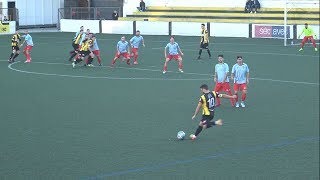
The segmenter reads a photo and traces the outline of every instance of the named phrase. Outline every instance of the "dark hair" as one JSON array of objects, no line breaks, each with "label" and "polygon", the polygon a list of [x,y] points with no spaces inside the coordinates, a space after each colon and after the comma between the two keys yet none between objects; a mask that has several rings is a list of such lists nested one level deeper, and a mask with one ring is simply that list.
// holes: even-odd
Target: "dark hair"
[{"label": "dark hair", "polygon": [[170,36],[170,40],[171,38],[175,39],[175,37],[174,36]]},{"label": "dark hair", "polygon": [[205,24],[200,24],[203,26],[205,26]]},{"label": "dark hair", "polygon": [[200,86],[200,89],[203,89],[208,90],[208,88],[209,90],[208,85],[204,84]]},{"label": "dark hair", "polygon": [[219,57],[223,57],[221,58],[225,57],[221,54],[219,55],[217,56]]},{"label": "dark hair", "polygon": [[308,23],[305,23],[305,25],[308,25]]},{"label": "dark hair", "polygon": [[241,58],[242,60],[242,56],[237,56],[237,59]]},{"label": "dark hair", "polygon": [[136,32],[140,32],[138,29]]}]

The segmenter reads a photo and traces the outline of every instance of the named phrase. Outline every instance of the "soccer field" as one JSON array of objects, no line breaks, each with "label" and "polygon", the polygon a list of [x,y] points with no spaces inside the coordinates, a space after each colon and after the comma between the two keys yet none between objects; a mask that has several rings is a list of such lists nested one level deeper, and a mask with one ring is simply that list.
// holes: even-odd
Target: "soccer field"
[{"label": "soccer field", "polygon": [[[211,38],[211,49],[214,59],[208,59],[205,50],[201,61],[196,60],[199,44],[199,37],[185,37],[177,36],[176,40],[184,52],[184,73],[179,73],[177,62],[170,61],[167,74],[162,74],[164,58],[163,51],[169,40],[169,36],[144,36],[146,47],[140,49],[139,66],[128,67],[124,62],[118,61],[113,69],[109,67],[115,52],[115,47],[121,35],[97,35],[104,67],[89,68],[78,66],[74,70],[68,60],[73,33],[33,33],[34,47],[32,51],[32,64],[24,64],[24,56],[20,55],[17,62],[9,66],[7,60],[10,54],[10,46],[11,36],[0,36],[0,151],[0,179],[44,179],[48,180],[52,179],[165,180],[169,179],[193,180],[197,179],[246,180],[256,179],[289,180],[319,180],[319,55],[308,44],[303,53],[298,53],[298,47],[283,47],[283,41],[270,39],[222,38]],[[239,109],[231,107],[229,100],[222,100],[222,105],[216,108],[216,118],[224,119],[225,125],[203,131],[196,141],[175,141],[175,135],[181,129],[188,135],[195,132],[199,121],[192,121],[191,117],[197,104],[200,94],[199,86],[205,82],[213,89],[213,74],[218,54],[223,54],[230,68],[235,64],[237,55],[242,55],[249,67],[251,79],[248,89],[247,107]]]}]

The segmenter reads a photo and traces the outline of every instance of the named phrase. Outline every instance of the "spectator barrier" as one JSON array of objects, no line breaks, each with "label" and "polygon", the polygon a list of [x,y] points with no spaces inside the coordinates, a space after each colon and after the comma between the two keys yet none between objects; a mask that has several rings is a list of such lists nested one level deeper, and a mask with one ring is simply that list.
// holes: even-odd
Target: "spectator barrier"
[{"label": "spectator barrier", "polygon": [[[75,32],[79,30],[79,27],[83,25],[85,28],[90,28],[92,32],[96,33],[117,34],[132,34],[136,30],[140,30],[142,34],[147,35],[172,35],[195,36],[199,36],[200,32],[200,27],[201,23],[181,22],[160,22],[138,21],[132,21],[94,20],[77,20],[61,19],[61,32]],[[210,36],[223,37],[239,37],[250,38],[248,37],[257,38],[271,38],[280,39],[284,37],[284,25],[268,24],[251,24],[229,23],[204,23],[210,26],[209,30]],[[287,32],[287,37],[291,37],[288,39],[292,39],[296,37],[297,33],[299,34],[304,26],[305,25],[288,25]],[[319,26],[313,25],[309,25],[312,27],[319,37]]]}]

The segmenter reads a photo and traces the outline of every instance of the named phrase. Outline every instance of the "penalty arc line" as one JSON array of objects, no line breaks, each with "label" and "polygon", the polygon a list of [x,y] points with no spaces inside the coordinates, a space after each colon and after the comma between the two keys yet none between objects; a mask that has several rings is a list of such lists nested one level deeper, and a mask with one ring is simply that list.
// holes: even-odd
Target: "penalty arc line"
[{"label": "penalty arc line", "polygon": [[214,159],[245,153],[264,151],[288,146],[306,142],[319,142],[319,137],[303,137],[290,141],[286,141],[274,144],[270,144],[257,146],[253,147],[245,148],[223,152],[206,156],[198,157],[193,158],[185,160],[179,160],[171,162],[161,164],[157,164],[146,166],[140,168],[136,168],[120,171],[111,172],[89,177],[81,178],[81,179],[85,180],[98,179],[102,179],[108,177],[112,177],[133,173],[144,172],[149,171],[153,171],[161,169],[188,163],[200,161],[204,161]]},{"label": "penalty arc line", "polygon": [[[14,62],[16,63],[9,64],[8,67],[11,70],[22,73],[31,74],[43,75],[50,76],[55,76],[64,77],[77,78],[98,79],[105,79],[118,80],[116,79],[123,80],[161,80],[182,81],[203,80],[211,80],[212,74],[189,73],[184,73],[182,74],[193,75],[204,76],[208,76],[208,78],[192,79],[175,79],[155,78],[145,78],[147,77],[139,78],[129,78],[123,77],[125,78],[118,77],[98,76],[91,76],[71,75],[60,74],[50,73],[44,73],[36,72],[21,70],[14,68],[11,66],[19,62]],[[253,77],[252,80],[267,81],[275,82],[290,83],[297,84],[314,85],[319,86],[320,84],[319,83],[307,82],[294,81],[284,80],[269,79],[263,78],[257,78]],[[116,68],[123,69],[138,70],[142,71],[161,72],[160,70],[151,69],[139,68],[134,68],[118,67]],[[61,65],[70,66],[70,64],[60,63],[40,62],[32,62],[35,63],[41,64],[56,65]],[[175,72],[169,71],[167,72],[174,73],[178,73],[180,72]],[[103,67],[112,68],[109,66],[101,66]]]},{"label": "penalty arc line", "polygon": [[77,78],[94,79],[101,79],[118,80],[159,80],[176,81],[197,81],[210,80],[208,79],[174,79],[156,78],[130,78],[122,77],[124,78],[118,77],[100,76],[90,76],[72,75],[59,74],[51,73],[46,73],[27,71],[21,70],[13,68],[12,65],[16,64],[17,62],[11,64],[10,65],[9,63],[8,68],[13,71],[22,73],[39,75],[50,76],[66,77],[73,78]]}]

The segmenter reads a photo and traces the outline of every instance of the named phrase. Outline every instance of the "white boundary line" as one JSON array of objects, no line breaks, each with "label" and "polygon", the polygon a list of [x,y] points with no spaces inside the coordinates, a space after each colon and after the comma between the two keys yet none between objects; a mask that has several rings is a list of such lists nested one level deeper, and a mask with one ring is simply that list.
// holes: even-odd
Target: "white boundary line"
[{"label": "white boundary line", "polygon": [[[141,78],[134,78],[136,77],[130,78],[113,77],[107,76],[90,76],[70,75],[61,74],[49,73],[45,73],[29,71],[21,70],[14,68],[11,66],[19,62],[16,62],[12,64],[7,65],[9,66],[7,67],[11,70],[22,73],[31,74],[41,75],[50,76],[55,76],[64,77],[77,78],[96,79],[100,79],[121,80],[159,80],[180,81],[193,81],[208,80],[212,80],[212,74],[189,73],[184,73],[182,74],[193,75],[204,76],[208,76],[208,78],[196,79],[189,79],[191,78],[185,79],[172,79],[166,78],[164,75],[164,78],[149,78],[145,77]],[[255,78],[249,78],[253,80],[264,81],[287,83],[297,84],[312,85],[319,86],[319,83],[305,82],[297,81],[279,80],[275,79]],[[162,71],[153,69],[137,68],[116,67],[116,69],[127,69],[145,71],[157,72],[162,73],[160,72]],[[31,62],[33,63],[53,65],[58,65],[71,66],[70,64],[60,63],[39,62]],[[181,72],[177,72],[167,71],[170,73],[179,73]],[[103,67],[112,68],[109,66],[101,66]],[[0,61],[4,61],[5,60],[0,60]]]},{"label": "white boundary line", "polygon": [[[315,57],[319,58],[319,54],[318,56],[310,55],[296,54],[292,54],[276,53],[260,52],[254,52],[238,51],[229,51],[219,50],[215,49],[215,52],[225,52],[229,53],[250,54],[254,54],[271,55],[287,56],[291,56],[308,57]],[[200,50],[196,49],[187,49],[181,48],[182,50],[187,51],[192,51],[197,52]],[[150,48],[154,50],[163,49],[164,51],[164,47],[158,47],[156,48]],[[186,47],[190,46],[192,45],[183,45]]]}]

